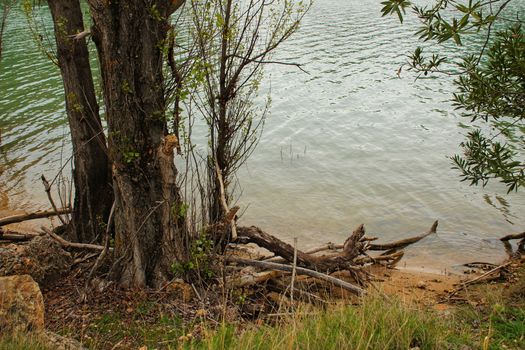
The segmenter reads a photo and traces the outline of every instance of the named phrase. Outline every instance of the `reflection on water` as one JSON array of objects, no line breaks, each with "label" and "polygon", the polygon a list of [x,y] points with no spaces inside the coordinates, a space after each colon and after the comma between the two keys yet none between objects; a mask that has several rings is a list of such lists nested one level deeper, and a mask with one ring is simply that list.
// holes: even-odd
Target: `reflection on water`
[{"label": "reflection on water", "polygon": [[[243,189],[240,205],[247,209],[241,223],[258,225],[289,240],[296,236],[303,247],[329,241],[342,242],[358,224],[364,223],[371,234],[391,240],[425,232],[435,219],[440,219],[438,233],[409,249],[406,254],[407,264],[438,268],[472,260],[499,260],[505,253],[497,237],[522,229],[525,223],[522,213],[525,206],[523,195],[504,195],[505,188],[495,183],[487,188],[474,188],[460,182],[447,157],[457,152],[465,130],[457,126],[460,121],[449,104],[452,82],[445,77],[416,80],[408,73],[396,74],[414,45],[410,20],[401,26],[395,18],[379,18],[379,1],[328,0],[316,3],[305,19],[299,33],[282,47],[275,60],[303,63],[309,74],[284,66],[272,66],[267,69],[263,91],[271,90],[273,103],[259,147],[238,176]],[[0,156],[4,172],[0,178],[0,185],[8,188],[13,206],[29,208],[47,206],[38,178],[42,172],[51,177],[70,153],[59,72],[53,65],[34,50],[21,13],[15,11],[7,29],[4,58],[0,65],[0,126],[3,136]],[[489,204],[483,198],[492,198]]]}]

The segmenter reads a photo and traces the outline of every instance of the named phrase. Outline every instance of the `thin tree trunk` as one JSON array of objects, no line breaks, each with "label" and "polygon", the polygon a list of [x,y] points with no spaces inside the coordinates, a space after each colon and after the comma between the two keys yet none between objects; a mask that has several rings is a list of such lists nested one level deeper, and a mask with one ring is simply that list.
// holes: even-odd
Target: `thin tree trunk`
[{"label": "thin tree trunk", "polygon": [[89,53],[85,39],[73,39],[72,37],[84,30],[82,13],[79,0],[49,0],[48,4],[53,18],[57,48],[57,55],[64,86],[67,113],[70,127],[74,156],[74,169],[73,173],[75,189],[75,195],[72,222],[71,238],[78,242],[92,242],[101,240],[105,229],[104,224],[107,220],[112,201],[111,177],[106,142],[99,114],[99,107],[97,103],[89,60]]},{"label": "thin tree trunk", "polygon": [[184,212],[176,182],[177,172],[173,161],[176,139],[175,135],[166,135],[166,105],[162,70],[163,64],[163,48],[169,26],[167,19],[171,11],[168,7],[171,2],[161,1],[114,1],[88,0],[94,24],[91,31],[98,50],[103,82],[103,90],[108,124],[110,157],[112,161],[113,184],[116,203],[114,217],[116,235],[115,244],[116,262],[112,270],[114,277],[125,287],[140,287],[162,283],[174,262],[182,262],[187,260],[189,242],[186,233]]},{"label": "thin tree trunk", "polygon": [[[228,113],[228,103],[231,102],[231,92],[228,88],[229,84],[228,79],[228,48],[230,44],[229,36],[231,35],[230,30],[230,25],[232,6],[232,0],[227,0],[225,4],[225,8],[224,12],[225,16],[221,36],[221,51],[219,67],[219,85],[218,108],[218,118],[214,122],[214,126],[217,131],[211,130],[216,133],[216,140],[212,145],[216,148],[211,151],[214,153],[215,164],[209,164],[210,184],[212,185],[210,199],[209,216],[210,224],[214,224],[220,222],[227,213],[221,203],[221,187],[216,170],[216,165],[217,164],[223,177],[224,195],[228,203],[229,168],[228,170],[227,147],[228,141],[231,137],[227,121]],[[220,237],[223,247],[225,243],[224,237]]]},{"label": "thin tree trunk", "polygon": [[3,5],[2,12],[0,18],[0,59],[2,58],[3,46],[3,38],[7,22],[7,18],[12,4],[8,1],[2,1],[1,4]]}]

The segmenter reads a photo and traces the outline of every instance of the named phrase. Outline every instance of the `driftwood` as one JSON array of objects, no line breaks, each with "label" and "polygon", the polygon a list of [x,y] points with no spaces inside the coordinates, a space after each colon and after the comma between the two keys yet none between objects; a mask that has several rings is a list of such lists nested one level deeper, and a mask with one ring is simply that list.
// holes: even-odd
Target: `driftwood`
[{"label": "driftwood", "polygon": [[419,241],[428,236],[436,232],[438,224],[438,221],[436,220],[431,227],[429,231],[419,236],[409,238],[390,243],[380,244],[370,244],[369,250],[380,251],[387,250],[385,251],[392,250],[396,250],[404,248]]},{"label": "driftwood", "polygon": [[[328,275],[309,269],[301,267],[296,267],[295,269],[297,274],[305,275],[326,281],[351,292],[352,293],[360,296],[366,294],[365,290],[359,287],[349,283]],[[280,264],[269,262],[232,257],[227,259],[228,262],[258,267],[266,269],[279,270],[279,271],[292,272],[293,267],[288,265]]]},{"label": "driftwood", "polygon": [[300,250],[295,251],[294,247],[269,234],[254,226],[248,227],[239,227],[238,232],[239,236],[247,237],[249,241],[254,243],[261,247],[271,251],[275,254],[280,256],[290,263],[293,263],[295,254],[296,256],[297,265],[309,269],[326,272],[331,272],[339,270],[347,270],[355,272],[357,268],[352,261],[362,252],[364,245],[360,240],[364,235],[364,228],[361,224],[347,240],[343,246],[343,251],[335,254],[324,256],[314,256],[306,253]]},{"label": "driftwood", "polygon": [[[369,250],[380,251],[384,250],[387,251],[392,251],[388,253],[393,253],[397,250],[404,248],[419,241],[433,233],[436,233],[438,222],[439,221],[435,221],[431,227],[429,231],[419,236],[412,237],[389,243],[379,244],[370,244],[368,248]],[[313,248],[309,250],[305,251],[305,253],[310,254],[314,254],[319,252],[331,250],[332,251],[336,251],[343,248],[345,244],[335,244],[330,242],[321,246]],[[374,241],[378,239],[377,237],[368,237],[364,236],[360,241]]]},{"label": "driftwood", "polygon": [[313,254],[324,251],[331,250],[335,251],[343,248],[343,245],[338,245],[331,242],[328,242],[322,246],[310,249],[305,251],[305,253],[309,254]]},{"label": "driftwood", "polygon": [[523,233],[514,234],[510,234],[505,236],[501,238],[499,239],[504,242],[506,241],[520,239],[525,239],[525,232],[521,232]]},{"label": "driftwood", "polygon": [[272,279],[277,278],[282,276],[282,272],[274,270],[269,271],[255,272],[251,273],[247,273],[237,276],[238,275],[229,276],[226,280],[226,285],[229,288],[242,288],[264,283]]},{"label": "driftwood", "polygon": [[70,208],[62,208],[62,209],[47,211],[38,211],[33,213],[16,215],[5,217],[0,219],[0,226],[31,220],[36,219],[47,218],[64,214],[68,214],[72,212]]},{"label": "driftwood", "polygon": [[[364,294],[364,290],[360,287],[337,278],[330,274],[338,272],[349,273],[351,278],[359,285],[365,285],[374,278],[364,267],[370,264],[382,264],[392,268],[404,255],[403,248],[415,243],[436,232],[438,224],[436,220],[429,230],[424,234],[388,243],[373,243],[378,238],[365,236],[365,229],[363,225],[358,226],[346,240],[343,244],[328,243],[323,246],[304,251],[299,250],[288,244],[256,227],[237,227],[239,238],[237,243],[253,243],[272,252],[275,256],[261,260],[250,260],[239,258],[231,258],[227,260],[238,264],[258,267],[263,269],[284,271],[308,276],[333,283],[355,294],[360,295]],[[274,280],[270,283],[266,284],[266,288],[270,289],[274,286],[284,287],[284,293],[289,293],[292,301],[295,294],[293,276],[289,285],[284,286],[280,278],[274,278],[271,271],[262,271],[255,275],[250,275],[238,280],[237,285],[255,284],[257,280],[264,282]],[[368,254],[372,250],[381,252],[373,256]],[[320,255],[325,251],[330,253]]]},{"label": "driftwood", "polygon": [[361,265],[369,263],[376,263],[380,261],[385,261],[387,262],[387,266],[393,266],[399,262],[404,255],[404,251],[400,251],[391,254],[375,256],[367,256],[356,259],[356,263],[360,265]]}]

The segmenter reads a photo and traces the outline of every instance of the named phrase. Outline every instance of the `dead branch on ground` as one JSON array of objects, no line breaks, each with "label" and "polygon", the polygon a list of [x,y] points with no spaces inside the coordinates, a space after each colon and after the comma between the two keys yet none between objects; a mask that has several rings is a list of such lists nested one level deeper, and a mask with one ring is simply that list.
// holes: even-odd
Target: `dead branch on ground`
[{"label": "dead branch on ground", "polygon": [[101,252],[104,250],[104,246],[97,245],[84,243],[76,243],[68,241],[61,237],[56,234],[47,228],[42,226],[42,230],[52,238],[62,245],[62,247],[66,249],[89,250],[93,250]]},{"label": "dead branch on ground", "polygon": [[[344,289],[349,291],[357,295],[365,295],[366,291],[360,287],[356,286],[344,281],[328,275],[312,270],[300,267],[295,267],[297,274],[301,274],[324,280]],[[231,257],[226,261],[234,263],[259,267],[266,269],[278,270],[292,273],[293,267],[288,265],[280,264],[269,262]]]},{"label": "dead branch on ground", "polygon": [[10,230],[7,230],[1,227],[0,228],[0,241],[15,242],[23,242],[28,241],[40,235],[37,234],[32,234],[15,232]]},{"label": "dead branch on ground", "polygon": [[5,217],[0,219],[0,226],[3,226],[15,223],[36,219],[47,218],[71,213],[71,208],[62,208],[62,209],[47,211],[38,211],[33,213],[16,215]]}]

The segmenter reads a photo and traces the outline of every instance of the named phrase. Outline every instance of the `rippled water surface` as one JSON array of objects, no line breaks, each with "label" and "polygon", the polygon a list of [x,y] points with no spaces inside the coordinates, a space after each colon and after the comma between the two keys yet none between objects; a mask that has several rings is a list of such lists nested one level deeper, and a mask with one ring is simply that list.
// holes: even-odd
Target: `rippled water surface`
[{"label": "rippled water surface", "polygon": [[[408,249],[405,262],[415,267],[423,266],[437,269],[472,260],[499,260],[505,255],[497,236],[523,230],[525,201],[523,194],[505,195],[505,188],[495,183],[485,189],[462,184],[448,157],[456,153],[465,131],[458,126],[460,120],[448,101],[453,87],[448,77],[415,80],[412,74],[403,71],[399,79],[396,72],[414,46],[414,37],[410,36],[414,23],[399,25],[395,19],[379,18],[380,1],[326,0],[317,2],[306,17],[298,34],[282,47],[275,59],[303,64],[309,75],[288,66],[272,66],[267,69],[263,90],[272,89],[272,108],[259,147],[238,176],[243,189],[240,205],[247,209],[242,218],[242,223],[257,225],[288,240],[298,236],[301,246],[310,246],[327,241],[342,242],[358,224],[364,223],[369,233],[393,240],[426,231],[435,219],[440,219],[439,233]],[[36,51],[21,11],[14,11],[7,28],[3,60],[0,64],[0,128],[2,132],[0,187],[10,193],[9,206],[30,209],[48,206],[38,177],[43,173],[52,178],[62,162],[70,156],[62,90],[58,69]],[[499,193],[510,203],[511,216],[501,214],[502,204],[495,199]]]}]

